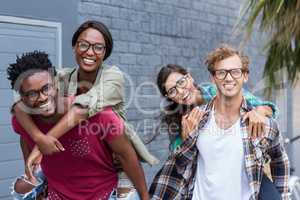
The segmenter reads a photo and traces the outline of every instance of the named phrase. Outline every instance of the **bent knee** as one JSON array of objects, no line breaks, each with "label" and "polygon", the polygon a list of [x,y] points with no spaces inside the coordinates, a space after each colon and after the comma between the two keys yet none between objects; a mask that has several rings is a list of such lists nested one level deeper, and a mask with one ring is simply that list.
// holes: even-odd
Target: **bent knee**
[{"label": "bent knee", "polygon": [[14,188],[15,192],[19,193],[20,194],[25,194],[31,191],[35,186],[32,184],[31,184],[28,182],[22,179],[17,179],[17,180],[14,185]]}]

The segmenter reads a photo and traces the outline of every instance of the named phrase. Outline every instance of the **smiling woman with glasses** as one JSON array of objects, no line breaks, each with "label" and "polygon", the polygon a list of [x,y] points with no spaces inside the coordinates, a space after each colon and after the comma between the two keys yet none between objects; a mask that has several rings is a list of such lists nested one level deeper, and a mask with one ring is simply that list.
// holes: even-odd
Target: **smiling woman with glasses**
[{"label": "smiling woman with glasses", "polygon": [[[162,123],[166,123],[168,125],[168,129],[170,141],[170,148],[172,151],[179,147],[183,140],[187,138],[190,130],[185,131],[185,127],[183,127],[182,120],[185,116],[196,116],[200,117],[203,116],[194,110],[195,107],[211,100],[216,95],[217,91],[214,85],[208,84],[197,85],[189,72],[184,68],[178,65],[173,64],[169,64],[162,67],[157,77],[157,85],[161,94],[165,97],[168,104],[165,106],[161,116]],[[244,96],[248,103],[256,107],[255,111],[249,111],[254,112],[258,111],[261,115],[272,116],[276,117],[277,109],[273,103],[262,101],[247,91],[245,91]],[[218,79],[224,80],[229,73],[234,78],[240,78],[243,73],[248,71],[241,68],[236,68],[229,70],[212,70],[211,73]],[[249,122],[256,130],[260,123],[254,124],[253,122],[257,119],[254,117],[249,117]],[[256,136],[262,134],[255,131],[251,128],[251,135]],[[197,114],[187,114],[193,112]]]},{"label": "smiling woman with glasses", "polygon": [[170,98],[174,98],[177,94],[178,88],[182,88],[186,87],[186,86],[188,83],[189,79],[189,75],[186,75],[180,78],[180,79],[176,81],[176,85],[173,87],[169,89],[168,90],[166,95]]}]

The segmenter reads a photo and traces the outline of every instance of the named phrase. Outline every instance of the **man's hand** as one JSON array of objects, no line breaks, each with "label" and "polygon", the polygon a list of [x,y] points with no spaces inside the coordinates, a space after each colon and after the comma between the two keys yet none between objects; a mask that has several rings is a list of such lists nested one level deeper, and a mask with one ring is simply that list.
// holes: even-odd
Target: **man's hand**
[{"label": "man's hand", "polygon": [[181,136],[183,140],[185,140],[193,130],[197,129],[200,121],[205,113],[204,111],[199,110],[199,108],[195,107],[197,108],[193,108],[193,110],[189,113],[183,116],[182,119],[181,124],[182,122],[182,132]]},{"label": "man's hand", "polygon": [[42,159],[42,155],[37,146],[36,145],[30,154],[26,161],[25,169],[25,173],[29,180],[29,181],[34,182],[35,178],[33,174],[33,172],[38,168],[40,164]]},{"label": "man's hand", "polygon": [[41,153],[45,155],[49,155],[60,152],[65,150],[63,146],[55,137],[47,135],[42,134],[37,138],[36,143]]},{"label": "man's hand", "polygon": [[260,114],[257,109],[255,109],[250,111],[243,116],[243,119],[244,121],[248,119],[249,120],[248,133],[249,133],[251,138],[255,139],[256,138],[262,137],[264,135],[266,127],[265,122],[266,122],[266,118],[264,114]]}]

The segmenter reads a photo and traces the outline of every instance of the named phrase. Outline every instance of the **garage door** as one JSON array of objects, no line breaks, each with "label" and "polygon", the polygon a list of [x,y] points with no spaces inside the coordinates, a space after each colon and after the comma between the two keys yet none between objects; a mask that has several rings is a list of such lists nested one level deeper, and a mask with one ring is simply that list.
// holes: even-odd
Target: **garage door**
[{"label": "garage door", "polygon": [[7,80],[6,67],[11,63],[15,62],[16,55],[20,55],[24,52],[35,50],[41,50],[49,53],[52,63],[57,66],[61,66],[61,24],[57,23],[37,20],[33,20],[4,16],[0,16],[0,200],[12,199],[9,195],[9,187],[16,176],[22,174],[24,171],[22,156],[19,146],[19,137],[13,133],[10,122],[11,116],[9,109],[13,100],[13,93]]}]

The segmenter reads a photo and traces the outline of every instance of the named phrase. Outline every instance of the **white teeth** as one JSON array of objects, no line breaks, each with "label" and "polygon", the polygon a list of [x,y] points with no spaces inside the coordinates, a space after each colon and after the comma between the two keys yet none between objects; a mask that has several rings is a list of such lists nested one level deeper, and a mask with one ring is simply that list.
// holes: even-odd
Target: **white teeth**
[{"label": "white teeth", "polygon": [[224,87],[227,89],[231,89],[235,87],[235,84],[224,84]]},{"label": "white teeth", "polygon": [[187,93],[183,98],[183,100],[185,100],[189,97],[189,93]]},{"label": "white teeth", "polygon": [[94,59],[84,58],[83,57],[83,61],[87,64],[94,64],[96,61]]},{"label": "white teeth", "polygon": [[40,105],[39,108],[45,108],[49,106],[50,105],[50,101],[47,101],[47,103]]}]

